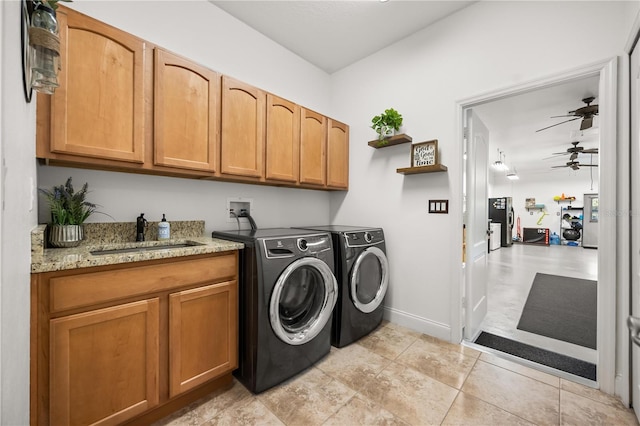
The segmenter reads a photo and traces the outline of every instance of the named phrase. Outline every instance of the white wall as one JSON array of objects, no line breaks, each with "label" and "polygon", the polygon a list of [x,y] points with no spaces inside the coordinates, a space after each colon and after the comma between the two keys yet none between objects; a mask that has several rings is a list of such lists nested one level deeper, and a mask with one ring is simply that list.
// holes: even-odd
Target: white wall
[{"label": "white wall", "polygon": [[3,167],[0,173],[2,186],[1,240],[0,279],[0,424],[21,425],[29,424],[29,383],[30,253],[29,232],[36,223],[36,208],[30,209],[30,180],[35,181],[35,103],[27,104],[23,93],[22,84],[20,33],[20,1],[1,1],[0,6],[0,57],[1,61],[0,82],[0,147]]},{"label": "white wall", "polygon": [[[438,23],[333,75],[334,108],[351,125],[350,186],[349,194],[334,194],[331,199],[334,223],[362,223],[385,228],[391,275],[387,315],[397,321],[436,336],[450,339],[451,309],[450,291],[452,286],[460,286],[459,275],[453,275],[449,266],[460,254],[461,229],[454,229],[461,212],[462,150],[457,138],[456,118],[456,101],[530,81],[606,59],[621,53],[629,31],[628,6],[618,2],[569,2],[478,2]],[[404,116],[406,131],[415,142],[438,138],[441,162],[450,168],[446,173],[405,176],[396,173],[394,169],[409,166],[410,146],[404,145],[375,150],[366,145],[375,135],[369,127],[371,117],[388,107],[394,107]],[[450,198],[450,215],[428,215],[427,210],[428,199]],[[589,33],[589,43],[577,43],[575,35]]]}]

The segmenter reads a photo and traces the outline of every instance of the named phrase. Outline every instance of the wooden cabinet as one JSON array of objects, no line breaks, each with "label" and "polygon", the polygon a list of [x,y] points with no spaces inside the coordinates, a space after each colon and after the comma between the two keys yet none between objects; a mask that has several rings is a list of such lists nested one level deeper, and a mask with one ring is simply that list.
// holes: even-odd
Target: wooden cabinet
[{"label": "wooden cabinet", "polygon": [[196,178],[206,178],[283,186],[339,190],[348,189],[348,126],[250,85],[221,74],[71,9],[60,6],[57,11],[61,36],[61,59],[60,86],[53,96],[38,94],[36,142],[36,156],[56,165]]},{"label": "wooden cabinet", "polygon": [[266,145],[266,179],[294,183],[298,183],[299,169],[300,125],[300,107],[296,104],[268,93],[267,98],[267,105],[266,126],[267,130]]},{"label": "wooden cabinet", "polygon": [[51,425],[84,425],[100,423],[118,423],[149,410],[158,404],[159,390],[159,301],[155,298],[50,320],[51,356],[51,390]]},{"label": "wooden cabinet", "polygon": [[210,172],[216,172],[217,166],[219,133],[218,129],[219,115],[220,75],[169,52],[155,48],[154,87],[154,164]]},{"label": "wooden cabinet", "polygon": [[349,129],[347,125],[329,118],[328,123],[327,150],[327,187],[338,189],[348,189],[349,169]]},{"label": "wooden cabinet", "polygon": [[206,286],[171,294],[169,298],[170,393],[171,398],[237,367],[237,308],[237,284],[232,281]]},{"label": "wooden cabinet", "polygon": [[59,75],[60,86],[53,97],[39,96],[38,103],[50,103],[50,117],[43,125],[42,143],[46,145],[40,151],[142,164],[144,158],[145,118],[145,60],[146,42],[129,34],[78,13],[70,11],[58,14],[61,44],[61,61],[63,65]]},{"label": "wooden cabinet", "polygon": [[301,131],[300,154],[300,176],[299,180],[301,184],[310,184],[322,186],[326,185],[326,152],[327,130],[327,117],[301,107]]},{"label": "wooden cabinet", "polygon": [[223,175],[227,175],[257,178],[263,177],[264,173],[263,158],[264,154],[266,93],[261,90],[226,76],[222,76],[222,107],[221,130],[221,163],[220,170]]},{"label": "wooden cabinet", "polygon": [[218,387],[232,384],[231,371],[237,367],[238,327],[237,251],[185,257],[170,261],[166,259],[119,265],[37,274],[32,275],[31,425],[114,424],[131,421],[143,424],[167,415]]}]

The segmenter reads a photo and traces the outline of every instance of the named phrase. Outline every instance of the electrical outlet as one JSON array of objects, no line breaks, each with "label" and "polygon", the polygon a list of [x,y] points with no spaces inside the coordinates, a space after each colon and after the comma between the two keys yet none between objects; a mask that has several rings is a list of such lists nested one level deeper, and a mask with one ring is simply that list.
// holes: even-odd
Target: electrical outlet
[{"label": "electrical outlet", "polygon": [[245,211],[250,216],[252,212],[252,205],[253,201],[252,199],[238,198],[228,198],[227,201],[227,216],[228,214],[227,222],[236,222],[236,215],[240,216],[241,213]]}]

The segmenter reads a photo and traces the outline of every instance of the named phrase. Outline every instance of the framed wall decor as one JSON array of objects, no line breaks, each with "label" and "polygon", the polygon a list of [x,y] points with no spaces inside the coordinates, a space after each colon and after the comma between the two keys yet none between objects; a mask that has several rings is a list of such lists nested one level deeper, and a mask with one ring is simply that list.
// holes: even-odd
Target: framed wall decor
[{"label": "framed wall decor", "polygon": [[438,151],[437,147],[438,141],[436,140],[427,141],[415,144],[412,145],[411,164],[411,167],[420,167],[433,166],[438,164]]}]

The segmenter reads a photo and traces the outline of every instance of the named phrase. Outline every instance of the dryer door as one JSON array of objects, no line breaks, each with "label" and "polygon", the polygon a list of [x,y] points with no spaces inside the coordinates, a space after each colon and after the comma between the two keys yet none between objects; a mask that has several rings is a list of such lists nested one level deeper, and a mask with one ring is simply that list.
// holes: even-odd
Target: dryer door
[{"label": "dryer door", "polygon": [[350,290],[351,298],[356,308],[362,312],[367,313],[373,312],[382,303],[388,287],[388,261],[384,252],[376,247],[368,247],[358,256],[351,271],[350,282]]},{"label": "dryer door", "polygon": [[313,257],[304,257],[295,261],[286,268],[277,280],[271,296],[269,313],[271,326],[277,336],[286,343],[293,345],[301,345],[311,340],[319,334],[330,319],[337,297],[337,281],[329,266],[325,262]]}]

